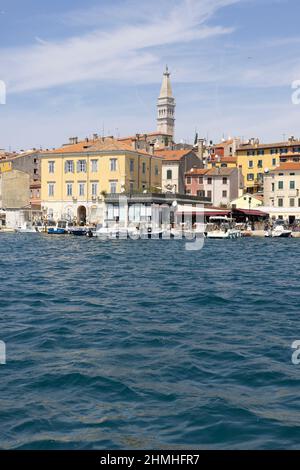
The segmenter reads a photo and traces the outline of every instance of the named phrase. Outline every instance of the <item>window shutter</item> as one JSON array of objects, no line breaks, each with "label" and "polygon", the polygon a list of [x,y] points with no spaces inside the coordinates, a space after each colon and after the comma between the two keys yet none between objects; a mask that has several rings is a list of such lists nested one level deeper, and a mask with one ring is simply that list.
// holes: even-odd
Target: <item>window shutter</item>
[{"label": "window shutter", "polygon": [[80,161],[77,161],[77,173],[81,172],[80,171]]},{"label": "window shutter", "polygon": [[65,170],[64,170],[66,174],[68,171],[68,162],[66,161],[64,166]]}]

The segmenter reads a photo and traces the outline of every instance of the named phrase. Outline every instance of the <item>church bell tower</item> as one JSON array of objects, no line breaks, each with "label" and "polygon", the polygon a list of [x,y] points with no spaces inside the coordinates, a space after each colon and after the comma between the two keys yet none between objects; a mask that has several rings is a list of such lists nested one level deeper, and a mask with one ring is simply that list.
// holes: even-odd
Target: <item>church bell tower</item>
[{"label": "church bell tower", "polygon": [[170,135],[174,139],[175,121],[175,106],[176,108],[175,100],[173,96],[170,78],[170,74],[167,65],[166,69],[163,75],[162,87],[161,88],[160,95],[158,99],[157,109],[158,113],[157,120],[157,131],[160,133]]}]

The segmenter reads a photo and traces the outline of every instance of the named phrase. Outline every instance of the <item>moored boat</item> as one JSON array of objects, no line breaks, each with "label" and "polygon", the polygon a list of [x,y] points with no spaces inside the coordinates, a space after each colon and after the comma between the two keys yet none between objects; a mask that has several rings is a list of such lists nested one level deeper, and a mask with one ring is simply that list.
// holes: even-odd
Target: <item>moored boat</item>
[{"label": "moored boat", "polygon": [[21,226],[16,229],[17,234],[18,233],[27,233],[25,234],[32,233],[38,233],[37,229],[28,222],[26,222]]},{"label": "moored boat", "polygon": [[235,228],[235,224],[234,219],[226,217],[220,217],[222,216],[216,217],[210,217],[209,222],[206,228],[206,237],[212,239],[236,239],[241,238],[241,230]]}]

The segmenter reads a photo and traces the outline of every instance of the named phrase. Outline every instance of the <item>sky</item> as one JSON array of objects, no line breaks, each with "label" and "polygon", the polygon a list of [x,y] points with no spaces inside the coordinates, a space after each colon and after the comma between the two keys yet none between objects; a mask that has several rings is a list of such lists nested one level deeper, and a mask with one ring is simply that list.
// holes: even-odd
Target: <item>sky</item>
[{"label": "sky", "polygon": [[0,0],[0,80],[6,85],[6,104],[0,104],[0,148],[18,150],[36,147],[53,148],[65,143],[71,135],[84,138],[95,133],[119,136],[124,136],[156,130],[156,105],[165,64],[169,66],[176,105],[176,141],[193,142],[196,129],[199,136],[218,142],[224,137],[258,138],[264,142],[280,141],[291,135],[300,138],[300,105],[292,102],[293,82],[300,79],[300,35],[299,24],[300,0],[62,0]]}]

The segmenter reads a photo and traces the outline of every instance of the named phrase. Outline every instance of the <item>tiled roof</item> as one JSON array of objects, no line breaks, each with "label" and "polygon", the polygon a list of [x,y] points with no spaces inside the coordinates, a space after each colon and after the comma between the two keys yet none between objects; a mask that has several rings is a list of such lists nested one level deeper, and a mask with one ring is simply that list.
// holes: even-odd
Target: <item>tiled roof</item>
[{"label": "tiled roof", "polygon": [[213,168],[209,170],[208,169],[207,175],[210,176],[229,176],[234,172],[236,171],[236,168],[224,168],[220,167],[222,168]]},{"label": "tiled roof", "polygon": [[202,175],[206,174],[209,170],[208,169],[192,168],[192,169],[184,175],[189,176],[195,176]]},{"label": "tiled roof", "polygon": [[272,172],[275,171],[283,171],[300,170],[300,162],[283,162],[285,163],[281,163],[276,169],[272,170]]},{"label": "tiled roof", "polygon": [[298,146],[300,147],[300,141],[298,140],[297,140],[293,142],[281,142],[266,144],[253,144],[255,145],[249,144],[241,144],[239,148],[235,151],[240,152],[246,150],[264,149],[282,147],[282,148]]},{"label": "tiled roof", "polygon": [[237,163],[237,157],[235,156],[224,156],[226,157],[221,157],[221,163]]},{"label": "tiled roof", "polygon": [[166,161],[178,161],[186,155],[190,154],[191,152],[191,150],[190,149],[186,150],[170,150],[158,149],[157,151],[156,149],[156,154],[160,156]]},{"label": "tiled roof", "polygon": [[104,152],[115,151],[135,152],[141,154],[149,156],[160,157],[159,155],[153,155],[143,150],[135,150],[132,145],[127,142],[117,140],[117,139],[107,137],[103,139],[101,138],[94,140],[85,141],[81,141],[76,144],[65,145],[62,147],[46,153],[60,154],[73,153],[95,152],[98,151]]}]

